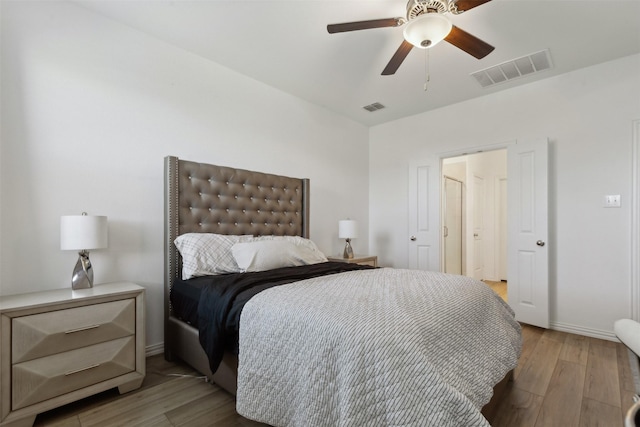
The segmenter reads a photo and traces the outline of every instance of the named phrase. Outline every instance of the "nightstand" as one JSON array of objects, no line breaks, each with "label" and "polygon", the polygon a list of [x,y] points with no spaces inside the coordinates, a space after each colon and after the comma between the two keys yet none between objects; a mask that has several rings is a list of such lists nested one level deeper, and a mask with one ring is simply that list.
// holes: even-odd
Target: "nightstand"
[{"label": "nightstand", "polygon": [[0,426],[21,425],[32,425],[37,414],[100,392],[116,387],[123,393],[139,388],[145,376],[145,357],[144,288],[130,282],[117,282],[74,291],[63,289],[0,297]]},{"label": "nightstand", "polygon": [[348,259],[349,258],[344,258],[340,256],[332,257],[326,257],[330,261],[337,262],[352,263],[362,265],[367,265],[377,267],[377,256],[358,255],[354,255],[354,258]]}]

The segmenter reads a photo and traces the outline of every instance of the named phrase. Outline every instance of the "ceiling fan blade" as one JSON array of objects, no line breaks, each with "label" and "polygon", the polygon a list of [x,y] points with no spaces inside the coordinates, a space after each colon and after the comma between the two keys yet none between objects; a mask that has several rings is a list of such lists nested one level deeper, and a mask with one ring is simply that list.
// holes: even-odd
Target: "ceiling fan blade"
[{"label": "ceiling fan blade", "polygon": [[463,12],[471,9],[481,5],[490,1],[492,0],[459,0],[456,2],[456,6],[459,12]]},{"label": "ceiling fan blade", "polygon": [[413,47],[413,45],[405,40],[404,40],[391,59],[381,74],[384,75],[393,75],[397,70]]},{"label": "ceiling fan blade", "polygon": [[388,27],[396,27],[401,25],[405,22],[403,18],[385,18],[381,19],[335,24],[331,24],[327,25],[327,30],[330,34],[344,32],[368,29]]},{"label": "ceiling fan blade", "polygon": [[443,39],[478,59],[482,59],[494,50],[494,47],[478,38],[455,26],[453,26],[451,32]]}]

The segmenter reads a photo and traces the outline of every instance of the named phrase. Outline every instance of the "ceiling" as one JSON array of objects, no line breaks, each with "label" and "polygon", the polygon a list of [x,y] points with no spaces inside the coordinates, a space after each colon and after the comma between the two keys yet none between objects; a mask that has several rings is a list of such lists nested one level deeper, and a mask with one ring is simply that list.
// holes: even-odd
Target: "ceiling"
[{"label": "ceiling", "polygon": [[[425,92],[426,51],[414,48],[394,75],[382,77],[381,72],[403,40],[403,28],[381,28],[328,35],[326,24],[405,16],[407,0],[229,0],[76,0],[75,3],[276,88],[370,126],[437,108],[640,52],[640,0],[493,0],[459,15],[448,15],[454,25],[495,46],[495,50],[480,61],[447,42],[441,42],[429,50],[428,57],[430,79]],[[553,68],[483,89],[470,73],[540,51],[548,48]],[[362,107],[376,102],[387,107],[372,113]]]}]

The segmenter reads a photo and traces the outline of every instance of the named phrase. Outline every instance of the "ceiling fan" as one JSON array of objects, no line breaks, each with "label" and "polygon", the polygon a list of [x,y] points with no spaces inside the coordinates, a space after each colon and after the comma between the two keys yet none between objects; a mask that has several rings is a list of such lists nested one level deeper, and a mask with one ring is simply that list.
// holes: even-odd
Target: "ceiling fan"
[{"label": "ceiling fan", "polygon": [[494,47],[474,36],[451,24],[445,13],[459,14],[486,3],[492,0],[408,0],[406,18],[400,17],[370,20],[327,25],[327,29],[330,34],[360,30],[387,27],[399,27],[406,24],[403,34],[405,39],[393,56],[383,71],[381,75],[391,75],[395,73],[413,47],[425,49],[432,47],[443,39],[480,60],[494,50]]}]

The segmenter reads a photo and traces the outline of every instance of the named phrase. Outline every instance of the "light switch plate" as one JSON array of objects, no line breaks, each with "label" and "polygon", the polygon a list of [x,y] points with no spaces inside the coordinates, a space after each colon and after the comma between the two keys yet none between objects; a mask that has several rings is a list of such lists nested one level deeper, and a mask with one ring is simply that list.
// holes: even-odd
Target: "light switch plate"
[{"label": "light switch plate", "polygon": [[605,195],[604,207],[619,207],[621,206],[620,201],[620,195]]}]

